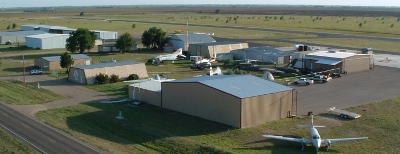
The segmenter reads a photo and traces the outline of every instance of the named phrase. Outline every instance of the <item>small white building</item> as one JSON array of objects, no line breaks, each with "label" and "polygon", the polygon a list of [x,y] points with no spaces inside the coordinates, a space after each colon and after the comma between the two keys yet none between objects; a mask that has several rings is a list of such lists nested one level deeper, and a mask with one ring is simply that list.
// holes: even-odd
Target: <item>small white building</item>
[{"label": "small white building", "polygon": [[118,32],[106,31],[104,31],[94,30],[95,34],[97,39],[118,39]]},{"label": "small white building", "polygon": [[61,48],[65,48],[66,42],[66,40],[69,36],[69,34],[38,34],[40,35],[36,35],[26,36],[25,41],[26,39],[26,46],[31,48],[40,49],[48,49]]}]

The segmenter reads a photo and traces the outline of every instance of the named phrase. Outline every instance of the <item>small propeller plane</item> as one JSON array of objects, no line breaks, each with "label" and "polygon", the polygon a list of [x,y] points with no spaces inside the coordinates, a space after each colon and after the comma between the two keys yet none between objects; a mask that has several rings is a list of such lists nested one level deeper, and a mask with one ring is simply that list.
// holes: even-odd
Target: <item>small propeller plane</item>
[{"label": "small propeller plane", "polygon": [[163,61],[172,61],[176,60],[185,59],[186,57],[186,56],[182,54],[182,48],[177,49],[174,53],[170,54],[159,55],[155,57],[152,58],[152,63],[154,64],[158,62],[159,63],[161,63]]},{"label": "small propeller plane", "polygon": [[328,151],[332,144],[339,142],[343,142],[359,140],[368,139],[368,137],[347,138],[329,139],[321,139],[321,138],[316,128],[324,127],[326,126],[314,126],[313,123],[313,115],[311,115],[311,125],[302,125],[299,127],[305,128],[309,128],[310,130],[310,139],[298,138],[285,137],[281,136],[267,135],[263,135],[263,137],[275,139],[284,140],[288,141],[297,142],[301,143],[302,147],[302,149],[303,151],[306,144],[310,144],[315,148],[316,148],[318,154],[318,151],[321,146],[321,144],[323,144],[327,145],[327,151]]}]

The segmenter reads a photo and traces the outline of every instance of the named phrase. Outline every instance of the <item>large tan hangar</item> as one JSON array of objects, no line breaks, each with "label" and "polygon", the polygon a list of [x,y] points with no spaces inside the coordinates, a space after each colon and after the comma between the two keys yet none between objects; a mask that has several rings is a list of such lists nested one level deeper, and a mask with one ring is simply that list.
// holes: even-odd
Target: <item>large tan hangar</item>
[{"label": "large tan hangar", "polygon": [[320,51],[307,54],[301,62],[304,68],[315,71],[316,72],[330,70],[334,69],[335,70],[339,70],[340,73],[346,73],[363,71],[368,70],[372,67],[371,55],[365,54],[358,54],[346,52],[342,52],[334,50],[330,50],[332,51]]},{"label": "large tan hangar", "polygon": [[38,49],[48,49],[61,48],[65,48],[66,42],[66,40],[69,36],[69,34],[37,34],[39,35],[34,35],[26,36],[25,39],[27,48],[28,47]]},{"label": "large tan hangar", "polygon": [[188,53],[193,56],[197,56],[208,57],[208,58],[213,57],[214,54],[226,53],[230,53],[230,51],[240,49],[248,48],[248,43],[228,42],[213,42],[209,43],[204,43],[190,44],[189,46]]},{"label": "large tan hangar", "polygon": [[293,92],[292,88],[288,87],[250,75],[224,75],[220,76],[204,76],[166,82],[161,82],[162,94],[162,99],[161,106],[165,108],[217,122],[240,128],[244,128],[251,127],[272,121],[290,117],[292,110],[292,104]]},{"label": "large tan hangar", "polygon": [[[61,56],[52,56],[48,57],[42,57],[34,60],[34,65],[37,66],[38,66],[43,69],[50,70],[55,70],[62,69],[60,65]],[[75,63],[71,66],[87,65],[91,65],[92,61],[91,57],[88,56],[84,54],[72,54],[71,57]]]},{"label": "large tan hangar", "polygon": [[144,78],[148,77],[148,76],[145,64],[140,62],[132,61],[122,61],[118,62],[112,62],[102,63],[90,65],[75,66],[71,67],[69,71],[68,80],[79,83],[84,84],[94,84],[96,83],[95,78],[95,76],[101,73],[110,76],[113,74],[118,75],[122,80],[126,79],[129,75],[133,74],[137,74],[140,78]]}]

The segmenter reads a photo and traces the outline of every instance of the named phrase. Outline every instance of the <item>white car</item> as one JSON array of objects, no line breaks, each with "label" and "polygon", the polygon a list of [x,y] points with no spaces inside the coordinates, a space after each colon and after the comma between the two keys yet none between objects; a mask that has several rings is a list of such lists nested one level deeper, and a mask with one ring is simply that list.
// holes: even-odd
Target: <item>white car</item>
[{"label": "white car", "polygon": [[308,80],[305,78],[299,78],[298,80],[294,81],[295,86],[296,85],[301,85],[299,84],[303,85],[307,85],[307,86],[314,83],[314,81],[312,80]]},{"label": "white car", "polygon": [[42,71],[40,70],[31,70],[30,73],[32,75],[38,75],[42,74]]}]

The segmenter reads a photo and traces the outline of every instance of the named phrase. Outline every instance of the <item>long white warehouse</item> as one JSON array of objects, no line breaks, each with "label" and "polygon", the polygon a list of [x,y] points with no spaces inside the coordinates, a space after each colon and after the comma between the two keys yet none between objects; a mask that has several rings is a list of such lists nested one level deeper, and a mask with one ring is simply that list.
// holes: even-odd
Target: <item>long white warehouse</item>
[{"label": "long white warehouse", "polygon": [[26,46],[31,48],[40,49],[48,49],[61,48],[65,48],[66,42],[66,40],[69,36],[69,34],[38,34],[40,35],[36,35],[26,36],[25,41],[26,39]]}]

